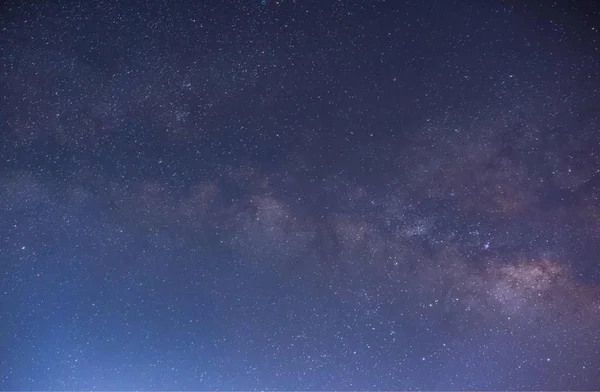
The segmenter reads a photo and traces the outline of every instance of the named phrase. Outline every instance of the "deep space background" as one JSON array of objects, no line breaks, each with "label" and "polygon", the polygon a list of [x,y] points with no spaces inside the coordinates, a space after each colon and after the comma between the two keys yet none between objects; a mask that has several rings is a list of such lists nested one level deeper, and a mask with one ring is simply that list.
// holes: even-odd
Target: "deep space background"
[{"label": "deep space background", "polygon": [[504,1],[486,0],[382,1],[335,0],[133,1],[4,1],[0,9],[0,390],[78,389],[317,390],[600,389],[600,7],[592,1]]}]

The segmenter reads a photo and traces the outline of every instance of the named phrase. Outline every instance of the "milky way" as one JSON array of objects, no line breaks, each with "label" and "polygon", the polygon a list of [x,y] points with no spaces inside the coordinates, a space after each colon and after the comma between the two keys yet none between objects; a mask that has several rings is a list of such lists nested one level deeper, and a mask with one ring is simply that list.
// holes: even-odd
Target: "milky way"
[{"label": "milky way", "polygon": [[0,389],[377,390],[600,389],[600,15],[592,4],[479,1],[238,1],[230,2],[12,2],[2,8],[1,140],[0,145]]}]

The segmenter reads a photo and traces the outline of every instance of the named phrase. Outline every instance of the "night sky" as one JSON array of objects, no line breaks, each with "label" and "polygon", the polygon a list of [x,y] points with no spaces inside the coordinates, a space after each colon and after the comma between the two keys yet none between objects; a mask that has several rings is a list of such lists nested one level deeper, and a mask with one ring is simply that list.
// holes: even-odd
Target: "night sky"
[{"label": "night sky", "polygon": [[0,17],[0,390],[80,389],[317,390],[600,389],[600,8],[593,1],[405,0],[341,0],[133,1],[3,1]]}]

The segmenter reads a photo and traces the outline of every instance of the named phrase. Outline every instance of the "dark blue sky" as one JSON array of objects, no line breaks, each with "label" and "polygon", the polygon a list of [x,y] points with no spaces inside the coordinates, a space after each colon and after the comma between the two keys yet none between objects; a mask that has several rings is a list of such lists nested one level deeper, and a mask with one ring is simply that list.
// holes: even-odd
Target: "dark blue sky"
[{"label": "dark blue sky", "polygon": [[593,2],[468,1],[236,1],[228,2],[12,1],[1,8],[0,210],[0,390],[256,390],[587,390],[600,388],[600,71],[600,17]]}]

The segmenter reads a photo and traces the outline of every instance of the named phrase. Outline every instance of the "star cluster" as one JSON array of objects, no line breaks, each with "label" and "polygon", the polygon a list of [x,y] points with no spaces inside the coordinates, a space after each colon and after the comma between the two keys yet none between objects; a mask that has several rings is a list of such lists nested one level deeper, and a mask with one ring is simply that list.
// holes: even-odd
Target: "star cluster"
[{"label": "star cluster", "polygon": [[0,389],[390,390],[595,389],[600,388],[600,48],[599,15],[592,4],[555,1],[552,6],[508,1],[239,1],[228,2],[8,2],[2,10],[2,41],[0,173]]}]

